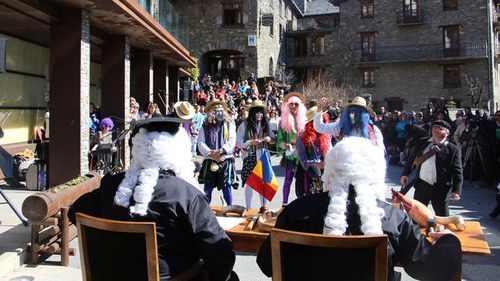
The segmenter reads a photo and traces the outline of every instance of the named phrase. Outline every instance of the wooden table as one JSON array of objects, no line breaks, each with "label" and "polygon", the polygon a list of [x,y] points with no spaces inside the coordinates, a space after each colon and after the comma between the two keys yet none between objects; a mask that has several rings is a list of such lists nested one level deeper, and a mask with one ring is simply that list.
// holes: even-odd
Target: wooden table
[{"label": "wooden table", "polygon": [[[463,254],[469,255],[490,256],[491,252],[479,222],[475,221],[465,221],[466,229],[463,231],[459,231],[452,225],[447,226],[448,229],[452,230],[461,242],[462,250]],[[258,253],[260,247],[264,241],[269,236],[269,232],[261,232],[256,223],[255,227],[251,231],[243,230],[247,222],[246,221],[236,226],[225,230],[228,235],[233,241],[233,246],[235,251],[249,253]],[[221,207],[212,207],[215,213],[220,215]],[[248,215],[256,214],[259,210],[250,210]],[[426,229],[421,229],[424,234]]]},{"label": "wooden table", "polygon": [[[454,225],[448,225],[444,227],[451,230],[459,239],[461,241],[462,253],[468,255],[488,256],[491,255],[491,252],[479,222],[477,221],[464,221],[466,228],[464,231],[458,231]],[[425,233],[425,228],[421,228],[422,233]]]}]

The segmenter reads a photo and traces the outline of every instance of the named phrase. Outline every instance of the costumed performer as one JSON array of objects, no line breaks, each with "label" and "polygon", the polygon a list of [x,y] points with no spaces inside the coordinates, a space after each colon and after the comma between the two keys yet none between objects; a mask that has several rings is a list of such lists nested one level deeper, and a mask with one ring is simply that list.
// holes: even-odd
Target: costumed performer
[{"label": "costumed performer", "polygon": [[222,101],[214,99],[206,105],[207,118],[200,130],[198,138],[198,148],[204,159],[199,177],[199,182],[204,184],[204,191],[210,203],[213,189],[216,188],[222,191],[227,205],[232,205],[232,194],[231,187],[235,184],[234,161],[233,153],[236,142],[236,133],[235,124],[229,120],[226,103]]},{"label": "costumed performer", "polygon": [[113,175],[108,174],[101,180],[101,187],[80,197],[69,209],[69,217],[74,224],[76,211],[103,218],[126,221],[148,221],[156,223],[160,280],[169,280],[203,258],[211,280],[229,280],[235,260],[235,254],[232,249],[232,242],[218,223],[203,192],[199,189],[193,173],[194,165],[191,159],[191,151],[189,138],[184,129],[178,125],[187,121],[178,118],[162,117],[155,117],[136,121],[132,135],[132,158],[130,167],[126,172]]},{"label": "costumed performer", "polygon": [[[275,227],[295,231],[329,235],[377,235],[386,234],[388,238],[388,280],[399,280],[399,273],[394,271],[394,264],[400,264],[411,277],[421,280],[448,280],[460,273],[462,252],[460,241],[451,231],[446,229],[441,232],[430,232],[429,236],[437,240],[432,244],[421,232],[419,226],[409,215],[385,201],[385,190],[386,163],[382,149],[375,149],[369,140],[358,137],[348,137],[336,144],[328,153],[325,160],[325,171],[322,179],[325,192],[302,197],[290,203],[278,216]],[[307,257],[304,248],[288,248],[286,258],[289,263],[300,265],[288,267],[287,276],[293,276],[293,280],[325,280],[325,276],[333,276],[339,280],[371,280],[374,276],[368,277],[370,270],[363,270],[365,266],[373,266],[372,262],[362,262],[362,253],[358,251],[341,251],[337,256],[331,255],[326,263],[332,266],[324,266],[317,260],[324,257]],[[262,271],[268,276],[272,276],[272,266],[270,238],[266,239],[257,256],[257,262]],[[303,267],[314,267],[313,272],[304,272]]]},{"label": "costumed performer", "polygon": [[335,123],[325,124],[322,119],[322,110],[327,101],[327,98],[321,98],[317,103],[317,112],[314,118],[314,126],[315,130],[321,133],[330,134],[334,137],[341,139],[345,136],[355,136],[367,138],[375,145],[385,150],[383,139],[383,136],[379,128],[371,123],[370,115],[374,111],[366,105],[366,100],[362,97],[358,96],[353,99],[352,103],[348,103],[343,106],[344,109],[341,115],[339,122]]},{"label": "costumed performer", "polygon": [[306,116],[305,97],[301,94],[297,92],[291,92],[284,97],[281,112],[281,119],[276,144],[278,155],[283,155],[283,158],[280,164],[285,170],[285,176],[283,188],[283,198],[282,205],[287,206],[291,185],[294,176],[296,167],[299,161],[295,147],[298,134],[304,129],[306,121]]},{"label": "costumed performer", "polygon": [[[242,156],[243,162],[241,174],[242,184],[245,188],[245,196],[246,208],[250,210],[253,194],[253,190],[250,186],[245,186],[246,181],[253,170],[264,151],[269,154],[268,148],[270,143],[274,140],[274,134],[270,127],[265,115],[266,107],[262,100],[253,100],[250,106],[247,119],[238,127],[236,141],[236,145],[243,150]],[[261,194],[261,207],[265,207],[267,201]]]},{"label": "costumed performer", "polygon": [[[296,193],[297,197],[302,197],[312,193],[321,192],[322,188],[320,179],[324,168],[324,161],[326,153],[330,150],[332,146],[331,141],[332,135],[319,133],[314,130],[313,123],[314,116],[317,110],[316,105],[308,110],[306,114],[307,122],[303,131],[299,135],[297,139],[296,146],[300,162],[296,169]],[[328,113],[323,113],[323,122],[328,123],[330,118]]]}]

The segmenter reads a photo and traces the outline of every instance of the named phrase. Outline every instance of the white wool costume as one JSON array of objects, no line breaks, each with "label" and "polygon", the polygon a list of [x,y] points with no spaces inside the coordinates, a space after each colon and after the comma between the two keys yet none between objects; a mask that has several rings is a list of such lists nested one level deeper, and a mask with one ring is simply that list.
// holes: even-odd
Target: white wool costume
[{"label": "white wool costume", "polygon": [[131,164],[125,174],[125,177],[121,183],[115,195],[114,201],[118,206],[129,207],[130,203],[130,199],[133,194],[135,202],[135,206],[130,206],[130,213],[145,216],[147,213],[148,205],[152,198],[153,191],[159,177],[159,173],[160,169],[169,170],[173,171],[177,177],[184,180],[198,188],[200,188],[194,176],[194,172],[195,166],[191,159],[191,141],[186,131],[182,128],[174,135],[165,131],[161,132],[149,132],[142,127],[137,134],[132,138],[133,144],[132,153],[133,157]]},{"label": "white wool costume", "polygon": [[329,192],[330,199],[330,203],[327,211],[323,233],[333,235],[343,235],[347,227],[346,216],[349,185],[353,185],[357,195],[356,202],[359,206],[359,214],[361,221],[361,229],[363,233],[367,235],[374,234],[382,234],[382,228],[381,219],[384,215],[383,209],[377,206],[376,199],[385,200],[385,187],[386,164],[383,150],[371,144],[370,140],[358,137],[347,137],[335,145],[326,155],[324,174],[322,177],[324,190]]}]

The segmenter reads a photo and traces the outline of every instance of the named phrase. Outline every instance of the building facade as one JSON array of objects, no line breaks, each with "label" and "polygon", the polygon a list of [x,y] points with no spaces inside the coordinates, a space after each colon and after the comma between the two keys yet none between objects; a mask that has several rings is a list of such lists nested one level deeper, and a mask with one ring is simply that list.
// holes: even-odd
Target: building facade
[{"label": "building facade", "polygon": [[[443,100],[445,102],[454,101],[457,106],[487,107],[494,111],[498,109],[498,73],[497,54],[498,38],[493,28],[498,20],[495,9],[495,3],[488,0],[474,0],[470,1],[454,0],[429,1],[419,0],[392,1],[388,0],[342,0],[330,2],[340,7],[340,27],[338,31],[339,43],[335,52],[340,55],[337,65],[351,65],[344,71],[337,73],[337,77],[366,89],[371,95],[373,105],[400,110],[412,109],[417,110],[431,101]],[[474,101],[468,94],[474,92]]]},{"label": "building facade", "polygon": [[189,49],[192,55],[199,59],[198,64],[200,75],[208,74],[214,77],[227,77],[231,80],[238,81],[246,78],[253,72],[258,79],[279,79],[279,72],[283,69],[286,58],[285,50],[285,33],[287,22],[300,16],[300,11],[294,1],[286,0],[207,0],[195,5],[187,1],[175,1],[174,6],[186,16],[189,28]]},{"label": "building facade", "polygon": [[[196,65],[187,48],[187,30],[180,15],[167,0],[68,1],[64,0],[30,1],[18,0],[0,0],[0,115],[5,137],[0,140],[3,148],[35,139],[35,129],[43,126],[43,118],[47,108],[50,112],[50,144],[48,170],[48,186],[64,182],[88,171],[89,153],[89,104],[93,101],[101,110],[101,117],[114,117],[116,128],[123,130],[128,124],[129,98],[134,97],[141,104],[151,100],[161,104],[169,99],[175,101],[179,91],[178,81],[180,76],[189,74],[184,70]],[[123,159],[128,159],[128,141],[122,148]]]}]

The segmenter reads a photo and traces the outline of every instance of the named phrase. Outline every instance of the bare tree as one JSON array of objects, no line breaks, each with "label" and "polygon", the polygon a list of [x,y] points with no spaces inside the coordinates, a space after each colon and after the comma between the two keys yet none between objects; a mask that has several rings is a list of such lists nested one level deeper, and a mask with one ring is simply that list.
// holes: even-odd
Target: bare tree
[{"label": "bare tree", "polygon": [[356,96],[360,96],[366,94],[364,90],[360,87],[356,87],[350,84],[344,83],[337,85],[335,80],[330,78],[331,77],[326,76],[324,72],[319,72],[318,74],[311,77],[304,83],[303,88],[303,94],[307,97],[309,101],[314,101],[326,96],[328,100],[328,105],[333,105],[334,102],[339,102],[339,104],[347,102]]},{"label": "bare tree", "polygon": [[468,86],[467,95],[470,99],[472,108],[473,107],[477,107],[481,102],[482,97],[484,93],[484,86],[482,86],[478,78],[479,77],[472,77],[469,79],[465,73],[465,80]]}]

